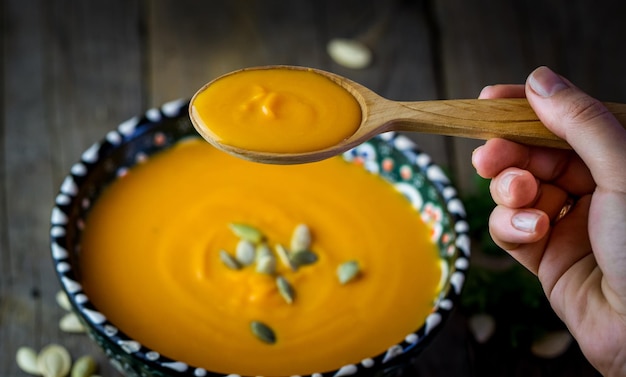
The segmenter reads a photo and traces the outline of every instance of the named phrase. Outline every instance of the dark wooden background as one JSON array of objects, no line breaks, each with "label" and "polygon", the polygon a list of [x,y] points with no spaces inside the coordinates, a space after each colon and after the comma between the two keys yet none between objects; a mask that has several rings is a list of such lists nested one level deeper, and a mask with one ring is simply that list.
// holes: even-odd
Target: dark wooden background
[{"label": "dark wooden background", "polygon": [[[59,288],[48,255],[48,225],[52,203],[62,179],[81,152],[122,121],[170,100],[189,97],[204,83],[221,74],[250,65],[289,64],[316,67],[342,74],[394,100],[416,100],[476,97],[483,86],[496,83],[523,83],[528,73],[538,65],[549,65],[601,100],[626,102],[625,58],[626,2],[619,0],[526,0],[504,1],[474,0],[426,0],[404,1],[362,0],[236,0],[230,1],[150,0],[1,0],[0,9],[0,221],[0,377],[24,376],[13,361],[17,347],[24,345],[39,348],[53,341],[67,346],[75,358],[87,352],[97,356],[103,376],[119,376],[84,335],[63,334],[56,325],[63,313],[53,298]],[[467,332],[464,315],[458,313],[431,346],[416,362],[415,376],[596,376],[575,346],[557,360],[543,360],[505,349],[485,350],[476,346]],[[450,171],[462,194],[475,190],[469,155],[479,142],[413,134],[414,139],[441,165]],[[333,63],[325,52],[325,44],[333,37],[365,38],[375,53],[374,65],[364,70],[350,70]],[[486,217],[487,213],[469,214]]]}]

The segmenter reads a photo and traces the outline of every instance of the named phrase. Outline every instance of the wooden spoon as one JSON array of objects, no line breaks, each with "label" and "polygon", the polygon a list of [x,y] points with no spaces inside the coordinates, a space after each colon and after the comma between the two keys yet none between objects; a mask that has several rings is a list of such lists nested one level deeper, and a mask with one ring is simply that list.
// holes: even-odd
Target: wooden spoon
[{"label": "wooden spoon", "polygon": [[[264,163],[285,164],[293,164],[319,161],[342,153],[381,133],[391,131],[408,131],[487,140],[493,138],[503,138],[528,145],[567,149],[571,148],[564,140],[556,136],[541,123],[526,99],[478,99],[440,100],[409,102],[399,102],[386,99],[360,84],[338,75],[317,69],[287,66],[268,66],[255,69],[303,69],[312,71],[326,77],[344,88],[355,97],[361,107],[362,117],[360,126],[351,136],[335,145],[320,150],[298,153],[281,153],[247,150],[220,143],[197,116],[193,107],[193,98],[189,108],[190,117],[194,126],[201,136],[221,150],[245,159]],[[604,103],[623,125],[626,125],[626,104]]]}]

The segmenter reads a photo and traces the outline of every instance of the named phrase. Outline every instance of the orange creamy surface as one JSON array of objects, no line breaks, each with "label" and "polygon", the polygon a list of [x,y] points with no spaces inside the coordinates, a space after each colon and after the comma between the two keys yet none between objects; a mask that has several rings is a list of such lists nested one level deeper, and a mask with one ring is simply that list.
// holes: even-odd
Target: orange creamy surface
[{"label": "orange creamy surface", "polygon": [[304,152],[323,149],[335,145],[353,134],[361,123],[361,107],[349,92],[329,79],[314,72],[306,70],[280,69],[258,69],[241,71],[220,78],[198,93],[192,101],[192,110],[194,115],[202,120],[204,126],[220,143],[248,150],[268,152]]},{"label": "orange creamy surface", "polygon": [[[428,230],[405,198],[379,177],[337,158],[307,165],[287,166],[256,164],[232,157],[199,140],[185,141],[136,167],[108,188],[94,205],[86,223],[80,265],[84,289],[98,309],[122,330],[143,344],[167,356],[214,371],[247,375],[292,375],[326,371],[376,355],[399,341],[422,324],[431,309],[441,274],[435,247],[428,239]],[[228,227],[231,222],[247,223],[262,229],[271,241],[288,245],[294,225],[305,222],[312,230],[314,249],[320,260],[293,273],[279,263],[279,272],[292,283],[296,291],[295,303],[289,305],[278,295],[273,278],[256,273],[253,268],[235,271],[224,266],[218,255],[221,248],[234,252],[237,239]],[[362,267],[362,275],[356,280],[342,286],[337,282],[336,267],[350,258],[358,260]],[[252,320],[262,321],[274,329],[278,341],[272,345],[265,344],[252,335],[249,324]]]}]

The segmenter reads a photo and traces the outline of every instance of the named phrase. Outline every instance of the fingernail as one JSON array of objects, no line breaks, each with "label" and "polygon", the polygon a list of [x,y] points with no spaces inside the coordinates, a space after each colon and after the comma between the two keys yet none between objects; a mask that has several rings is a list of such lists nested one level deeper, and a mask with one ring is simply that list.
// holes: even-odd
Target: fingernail
[{"label": "fingernail", "polygon": [[472,156],[474,155],[485,146],[483,145],[481,145],[477,147],[472,151]]},{"label": "fingernail", "polygon": [[535,91],[540,96],[545,98],[550,97],[560,91],[569,87],[566,82],[562,80],[560,76],[555,73],[547,67],[539,67],[529,75],[528,82],[533,91]]},{"label": "fingernail", "polygon": [[478,99],[479,97],[479,99],[483,97],[483,96],[486,91],[491,90],[492,85],[488,85],[483,88],[479,94]]},{"label": "fingernail", "polygon": [[540,217],[540,215],[534,212],[526,211],[520,211],[512,217],[512,226],[518,230],[525,232],[530,233],[535,232],[537,223]]},{"label": "fingernail", "polygon": [[514,178],[518,177],[520,174],[513,172],[507,172],[500,178],[498,186],[498,190],[502,195],[506,196],[510,196],[510,185]]},{"label": "fingernail", "polygon": [[476,156],[477,154],[483,146],[482,144],[481,146],[480,146],[473,150],[471,157],[471,161],[472,165],[476,168],[476,162],[479,160],[476,160]]}]

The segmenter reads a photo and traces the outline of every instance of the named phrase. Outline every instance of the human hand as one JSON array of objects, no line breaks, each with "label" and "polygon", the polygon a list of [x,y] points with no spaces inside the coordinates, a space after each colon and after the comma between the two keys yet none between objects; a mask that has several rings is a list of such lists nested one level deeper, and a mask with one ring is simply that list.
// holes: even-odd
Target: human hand
[{"label": "human hand", "polygon": [[[472,162],[480,176],[491,179],[490,192],[497,205],[490,216],[489,227],[494,241],[538,277],[554,310],[567,326],[591,364],[606,376],[626,376],[626,168],[626,130],[601,103],[582,92],[571,83],[545,67],[540,67],[529,76],[526,85],[500,85],[485,87],[479,98],[526,97],[543,123],[572,146],[573,151],[525,146],[501,139],[490,140],[473,153]],[[566,215],[560,212],[575,199]]]}]

